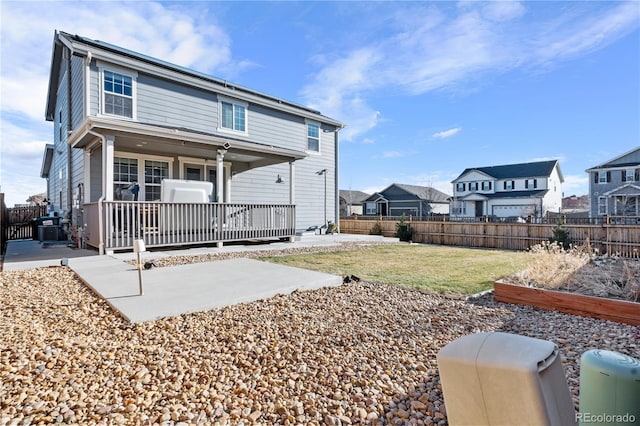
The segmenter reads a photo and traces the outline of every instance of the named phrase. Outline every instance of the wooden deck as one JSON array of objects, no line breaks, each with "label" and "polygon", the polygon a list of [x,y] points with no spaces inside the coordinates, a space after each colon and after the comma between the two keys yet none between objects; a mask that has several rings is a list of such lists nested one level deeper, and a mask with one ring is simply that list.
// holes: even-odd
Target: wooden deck
[{"label": "wooden deck", "polygon": [[103,251],[124,250],[133,249],[133,240],[142,239],[147,247],[158,247],[230,242],[234,241],[288,238],[295,236],[295,205],[260,204],[200,203],[178,203],[123,201],[103,201],[84,205],[84,221],[86,225],[85,237],[88,244]]}]

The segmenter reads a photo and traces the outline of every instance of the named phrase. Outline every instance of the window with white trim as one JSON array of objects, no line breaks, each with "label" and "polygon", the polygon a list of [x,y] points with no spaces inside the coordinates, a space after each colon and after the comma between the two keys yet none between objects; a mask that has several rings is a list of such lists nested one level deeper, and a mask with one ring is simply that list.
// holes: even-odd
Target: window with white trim
[{"label": "window with white trim", "polygon": [[320,152],[320,128],[319,124],[307,122],[307,151],[314,152]]},{"label": "window with white trim", "polygon": [[370,215],[376,214],[377,212],[377,206],[375,202],[369,202],[365,203],[365,214]]},{"label": "window with white trim", "polygon": [[599,215],[603,215],[607,214],[607,198],[602,196],[600,197],[598,197],[598,213]]},{"label": "window with white trim", "polygon": [[597,173],[597,179],[596,183],[606,183],[610,182],[610,175],[611,177],[610,171],[600,171],[598,172]]},{"label": "window with white trim", "polygon": [[129,118],[134,118],[134,77],[105,69],[102,73],[103,85],[103,99],[102,112],[107,115],[112,115]]},{"label": "window with white trim", "polygon": [[114,200],[134,201],[135,195],[128,188],[133,184],[138,182],[138,160],[133,158],[114,157],[114,174],[113,178],[114,184]]},{"label": "window with white trim", "polygon": [[219,102],[219,108],[220,114],[219,121],[220,125],[219,130],[247,133],[247,104],[229,99],[221,98]]},{"label": "window with white trim", "polygon": [[464,184],[466,183],[460,182],[456,184],[456,191],[460,192],[464,192],[466,189],[466,185]]},{"label": "window with white trim", "polygon": [[511,180],[512,181],[504,181],[503,184],[504,190],[513,190],[515,187],[515,181]]},{"label": "window with white trim", "polygon": [[[136,154],[119,153],[114,158],[114,200],[132,201],[136,200],[136,193],[131,190],[139,190],[137,200],[151,201],[160,200],[161,196],[161,183],[163,179],[170,178],[171,160],[164,157],[144,158]],[[133,183],[139,183],[138,187],[134,189]]]},{"label": "window with white trim", "polygon": [[622,172],[622,181],[625,182],[634,182],[635,180],[635,176],[636,174],[634,169],[627,169],[623,171]]},{"label": "window with white trim", "polygon": [[149,160],[145,160],[144,172],[145,178],[145,201],[159,200],[161,197],[161,181],[169,177],[169,163],[165,161]]},{"label": "window with white trim", "polygon": [[483,191],[490,190],[492,189],[492,185],[491,181],[483,181],[482,184],[482,189]]}]

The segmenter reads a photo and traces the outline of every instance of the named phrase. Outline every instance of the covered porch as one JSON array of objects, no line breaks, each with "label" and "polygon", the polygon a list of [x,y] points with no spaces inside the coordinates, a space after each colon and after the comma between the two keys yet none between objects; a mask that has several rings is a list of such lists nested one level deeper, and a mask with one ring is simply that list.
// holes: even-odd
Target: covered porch
[{"label": "covered porch", "polygon": [[[102,252],[132,249],[134,239],[143,239],[148,247],[153,247],[213,243],[220,245],[227,241],[284,238],[292,239],[296,231],[295,186],[295,161],[306,157],[306,153],[290,149],[249,142],[232,135],[225,137],[182,129],[153,126],[119,120],[91,117],[69,138],[70,147],[83,150],[84,165],[81,183],[73,187],[73,220],[83,241]],[[163,181],[170,179],[209,182],[212,189],[206,198],[195,201],[188,199],[172,199],[163,194]],[[281,171],[287,185],[280,185],[283,180],[279,172],[270,181],[256,182],[249,188],[243,187],[243,197],[232,196],[233,183],[243,172],[273,165],[283,165],[273,170]],[[253,202],[232,202],[234,198]]]},{"label": "covered porch", "polygon": [[636,217],[640,216],[640,186],[632,184],[626,184],[626,185],[606,193],[601,197],[599,199],[599,211],[602,213],[613,216],[620,216],[625,217],[627,216]]}]

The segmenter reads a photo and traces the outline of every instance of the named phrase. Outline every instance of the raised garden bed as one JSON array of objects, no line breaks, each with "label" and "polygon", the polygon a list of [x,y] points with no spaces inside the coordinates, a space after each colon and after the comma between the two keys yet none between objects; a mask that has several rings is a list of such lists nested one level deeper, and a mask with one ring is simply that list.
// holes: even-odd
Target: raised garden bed
[{"label": "raised garden bed", "polygon": [[554,310],[575,315],[586,316],[640,326],[640,303],[609,298],[589,296],[568,292],[521,286],[499,280],[494,283],[494,299],[498,302],[527,305],[548,310]]}]

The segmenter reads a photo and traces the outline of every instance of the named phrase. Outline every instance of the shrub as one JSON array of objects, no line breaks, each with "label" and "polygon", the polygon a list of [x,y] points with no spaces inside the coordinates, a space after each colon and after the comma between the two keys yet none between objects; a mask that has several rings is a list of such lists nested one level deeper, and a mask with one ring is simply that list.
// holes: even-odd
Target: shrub
[{"label": "shrub", "polygon": [[412,240],[412,238],[414,231],[406,221],[403,214],[400,220],[396,225],[396,231],[395,236],[401,241],[407,242]]},{"label": "shrub", "polygon": [[569,231],[562,227],[562,221],[559,220],[556,227],[553,230],[553,234],[551,238],[549,238],[549,243],[557,243],[562,246],[563,250],[568,250],[572,244]]}]

